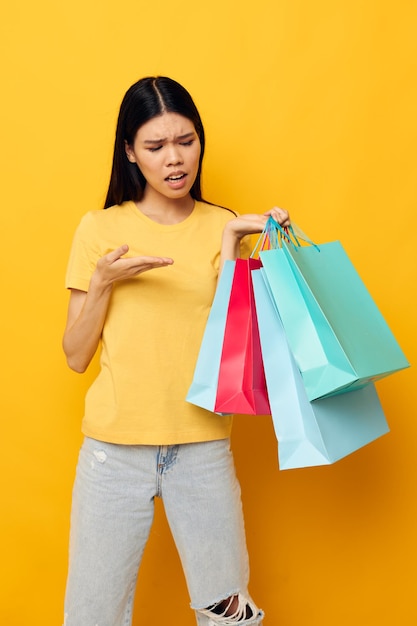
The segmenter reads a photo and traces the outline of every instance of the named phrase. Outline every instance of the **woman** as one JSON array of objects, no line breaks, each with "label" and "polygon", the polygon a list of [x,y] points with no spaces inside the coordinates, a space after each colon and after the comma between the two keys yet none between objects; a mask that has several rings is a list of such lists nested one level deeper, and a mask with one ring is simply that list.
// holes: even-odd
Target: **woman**
[{"label": "woman", "polygon": [[262,624],[262,614],[247,592],[248,566],[240,493],[229,445],[231,417],[215,415],[185,401],[222,262],[239,257],[243,236],[262,231],[269,213],[284,226],[289,223],[288,213],[276,208],[266,215],[239,215],[201,200],[201,169],[204,152],[204,129],[191,95],[174,80],[164,77],[147,77],[132,85],[123,99],[117,125],[112,172],[104,210],[92,211],[83,217],[75,235],[67,273],[67,286],[71,291],[63,344],[69,367],[83,373],[101,343],[100,373],[88,391],[83,422],[84,443],[81,449],[73,495],[69,565],[64,626],[127,626],[131,621],[136,576],[152,522],[154,497],[161,497],[182,562],[198,626]]}]

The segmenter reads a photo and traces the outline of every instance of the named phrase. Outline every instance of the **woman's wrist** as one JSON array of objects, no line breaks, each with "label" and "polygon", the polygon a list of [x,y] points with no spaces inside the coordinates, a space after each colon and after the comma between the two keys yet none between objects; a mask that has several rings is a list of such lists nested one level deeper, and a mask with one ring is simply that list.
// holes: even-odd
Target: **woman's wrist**
[{"label": "woman's wrist", "polygon": [[242,236],[238,235],[232,228],[228,227],[230,222],[225,226],[222,237],[221,252],[221,258],[223,263],[226,260],[234,260],[240,256],[240,241]]},{"label": "woman's wrist", "polygon": [[223,238],[226,238],[227,240],[240,242],[240,241],[246,234],[239,223],[239,218],[235,218],[227,222],[224,228],[223,233]]},{"label": "woman's wrist", "polygon": [[106,295],[111,293],[113,289],[113,283],[105,278],[102,273],[96,268],[91,277],[89,288],[90,293],[92,290],[98,296]]}]

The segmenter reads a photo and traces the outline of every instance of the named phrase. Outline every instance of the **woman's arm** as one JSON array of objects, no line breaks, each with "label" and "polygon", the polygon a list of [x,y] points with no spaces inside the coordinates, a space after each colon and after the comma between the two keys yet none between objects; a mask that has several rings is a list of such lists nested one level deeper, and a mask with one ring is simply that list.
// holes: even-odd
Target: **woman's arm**
[{"label": "woman's arm", "polygon": [[263,215],[255,214],[244,214],[233,219],[226,224],[223,232],[220,261],[220,273],[225,260],[234,260],[240,256],[240,242],[243,237],[247,235],[259,233],[264,229],[267,219],[271,216],[281,225],[285,227],[290,224],[290,220],[288,212],[279,208],[275,207]]},{"label": "woman's arm", "polygon": [[101,336],[114,284],[117,281],[125,280],[152,269],[173,264],[173,259],[162,257],[123,257],[128,251],[128,246],[124,245],[99,259],[97,266],[91,278],[88,292],[72,289],[69,303],[67,321],[63,339],[63,347],[69,367],[75,371],[82,373],[86,370],[97,349]]}]

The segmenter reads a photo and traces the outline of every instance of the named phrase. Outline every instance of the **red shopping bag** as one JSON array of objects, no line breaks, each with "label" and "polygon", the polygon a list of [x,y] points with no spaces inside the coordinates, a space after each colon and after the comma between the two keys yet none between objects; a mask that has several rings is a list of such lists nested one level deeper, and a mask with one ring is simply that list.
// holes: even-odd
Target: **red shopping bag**
[{"label": "red shopping bag", "polygon": [[258,325],[253,291],[251,270],[258,269],[262,266],[260,260],[251,258],[247,260],[239,259],[235,260],[235,267],[227,314],[216,395],[215,411],[221,413],[236,413],[256,415],[271,414],[269,403],[262,357]]}]

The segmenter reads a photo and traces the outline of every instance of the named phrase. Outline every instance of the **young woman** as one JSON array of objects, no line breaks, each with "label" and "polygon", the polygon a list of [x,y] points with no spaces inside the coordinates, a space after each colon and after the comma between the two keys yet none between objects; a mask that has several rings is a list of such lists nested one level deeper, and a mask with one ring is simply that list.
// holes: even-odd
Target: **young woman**
[{"label": "young woman", "polygon": [[239,215],[201,200],[201,169],[204,152],[204,131],[200,116],[188,91],[167,77],[147,77],[130,87],[122,102],[117,125],[112,172],[104,209],[86,213],[75,234],[67,274],[70,299],[63,344],[69,367],[83,373],[101,343],[101,370],[87,393],[83,423],[84,442],[81,449],[74,488],[70,540],[70,558],[65,611],[65,626],[128,626],[131,622],[137,572],[152,523],[155,497],[161,497],[186,576],[191,602],[199,626],[236,625],[260,625],[263,615],[248,594],[248,564],[240,492],[229,444],[231,417],[217,415],[185,402],[222,262],[239,257],[243,236],[262,231],[269,213],[284,226],[289,223],[288,213],[277,208],[264,215]]}]

